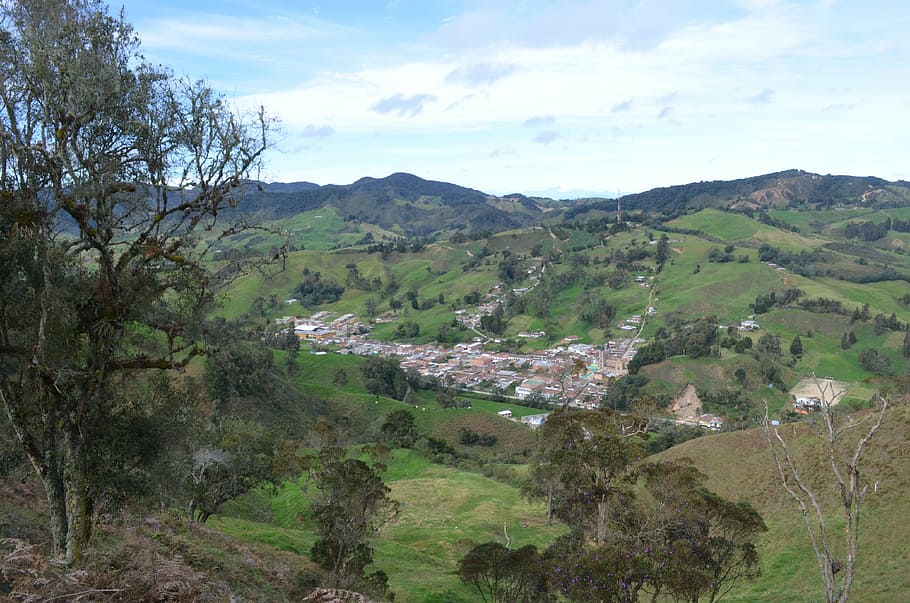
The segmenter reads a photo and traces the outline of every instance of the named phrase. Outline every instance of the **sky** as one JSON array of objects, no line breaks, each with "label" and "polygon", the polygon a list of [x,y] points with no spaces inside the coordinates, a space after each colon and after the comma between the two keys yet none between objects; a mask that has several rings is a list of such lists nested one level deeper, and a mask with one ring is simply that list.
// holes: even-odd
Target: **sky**
[{"label": "sky", "polygon": [[147,60],[170,67],[176,75],[206,80],[241,110],[261,106],[282,126],[260,178],[266,181],[348,184],[364,176],[380,178],[399,171],[499,194],[519,193],[564,198],[638,192],[657,187],[707,180],[728,180],[794,168],[822,174],[872,175],[892,180],[910,178],[910,6],[905,0],[458,0],[294,1],[124,0],[123,9],[139,35]]}]

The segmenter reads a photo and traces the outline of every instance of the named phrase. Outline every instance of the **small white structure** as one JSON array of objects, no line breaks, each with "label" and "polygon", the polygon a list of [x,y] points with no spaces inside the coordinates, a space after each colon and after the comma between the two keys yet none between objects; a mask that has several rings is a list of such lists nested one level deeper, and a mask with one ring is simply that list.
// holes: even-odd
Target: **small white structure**
[{"label": "small white structure", "polygon": [[551,413],[541,413],[539,414],[523,416],[520,420],[521,423],[535,429],[539,428],[549,415]]},{"label": "small white structure", "polygon": [[512,417],[512,412],[510,409],[506,409],[497,412],[497,415],[504,418],[511,419]]}]

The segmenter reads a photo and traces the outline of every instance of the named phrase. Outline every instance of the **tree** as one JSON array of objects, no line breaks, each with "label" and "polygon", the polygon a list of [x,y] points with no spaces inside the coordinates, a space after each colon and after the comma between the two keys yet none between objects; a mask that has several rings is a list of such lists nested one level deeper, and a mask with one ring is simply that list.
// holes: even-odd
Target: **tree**
[{"label": "tree", "polygon": [[660,269],[662,268],[670,256],[669,240],[666,234],[662,234],[657,243],[655,259]]},{"label": "tree", "polygon": [[[878,396],[879,406],[863,419],[845,417],[834,412],[834,402],[838,396],[831,385],[818,383],[818,388],[822,395],[820,412],[821,428],[820,432],[824,458],[830,469],[826,482],[836,488],[835,505],[837,514],[844,523],[839,545],[829,530],[832,510],[828,506],[819,487],[809,482],[801,471],[789,445],[778,428],[769,420],[767,402],[763,428],[782,485],[799,509],[812,547],[817,559],[826,603],[844,603],[849,597],[855,573],[859,547],[860,512],[870,485],[859,477],[863,454],[883,423],[889,404],[885,397]],[[858,438],[848,439],[854,433],[860,433]],[[855,432],[862,427],[865,432]]]},{"label": "tree", "polygon": [[[548,452],[548,462],[535,462],[531,479],[541,481],[544,486],[538,489],[547,493],[554,515],[595,542],[604,542],[612,522],[611,511],[615,510],[614,502],[626,495],[636,476],[632,464],[645,455],[640,445],[629,440],[629,436],[639,431],[613,421],[619,418],[600,411],[573,412],[566,409],[550,415],[539,431],[539,446]],[[630,424],[637,422],[634,418],[626,417]]]},{"label": "tree", "polygon": [[375,299],[371,295],[365,303],[365,309],[369,318],[372,320],[376,316],[377,310],[378,305]]},{"label": "tree", "polygon": [[383,482],[379,472],[385,467],[378,463],[371,466],[359,459],[347,458],[344,450],[337,448],[324,448],[316,455],[308,459],[308,481],[315,489],[312,499],[311,508],[318,537],[311,550],[313,560],[325,570],[327,585],[339,588],[348,588],[362,578],[364,568],[373,561],[371,541],[380,528],[397,514],[399,505],[388,496],[390,490]]},{"label": "tree", "polygon": [[371,393],[388,396],[400,400],[404,399],[410,387],[405,374],[400,367],[399,359],[374,356],[368,359],[361,369],[365,380],[365,387]]},{"label": "tree", "polygon": [[540,579],[540,555],[534,545],[527,545],[518,549],[511,549],[505,545],[491,541],[476,546],[458,561],[458,575],[461,581],[476,588],[485,603],[522,603],[537,600],[544,596]]},{"label": "tree", "polygon": [[210,398],[224,401],[239,397],[257,395],[265,397],[274,391],[275,368],[272,351],[264,346],[242,341],[226,339],[219,345],[209,345],[205,361],[204,385]]},{"label": "tree", "polygon": [[873,347],[860,352],[859,357],[860,364],[867,370],[880,375],[887,374],[891,371],[892,365],[890,358]]},{"label": "tree", "polygon": [[908,329],[905,334],[903,341],[902,349],[902,353],[905,358],[910,358],[910,329]]},{"label": "tree", "polygon": [[388,414],[381,428],[381,431],[385,440],[402,448],[410,448],[418,438],[418,434],[415,424],[414,416],[410,411],[403,409],[397,409]]},{"label": "tree", "polygon": [[704,487],[705,475],[687,463],[661,462],[644,465],[641,472],[651,501],[639,516],[647,518],[641,531],[635,535],[636,543],[647,542],[655,545],[648,551],[649,575],[645,587],[656,595],[665,590],[679,599],[696,603],[704,596],[713,602],[731,590],[741,579],[752,579],[759,574],[758,555],[753,541],[754,535],[768,530],[762,518],[749,503],[727,501]]},{"label": "tree", "polygon": [[481,329],[496,334],[502,334],[507,326],[507,321],[502,305],[497,305],[492,313],[481,316],[480,323]]},{"label": "tree", "polygon": [[273,435],[257,424],[236,419],[224,419],[210,426],[203,434],[191,457],[185,480],[189,497],[188,510],[190,520],[205,523],[210,516],[218,511],[222,504],[243,494],[259,484],[277,479],[273,466],[277,442]]},{"label": "tree", "polygon": [[[226,238],[248,227],[235,207],[245,178],[256,168],[267,145],[272,124],[261,111],[250,118],[238,116],[206,84],[182,81],[142,60],[137,36],[122,17],[112,18],[99,0],[25,0],[0,5],[0,64],[3,71],[0,122],[0,316],[0,352],[5,370],[0,377],[0,399],[17,437],[46,489],[54,550],[65,552],[68,562],[78,562],[91,532],[90,458],[102,441],[96,432],[112,411],[111,378],[117,373],[137,370],[179,368],[204,351],[197,325],[220,287],[244,272],[240,261],[208,263],[205,255]],[[261,258],[248,258],[246,266],[264,263]],[[231,224],[221,220],[226,212],[235,218]]]},{"label": "tree", "polygon": [[780,338],[769,333],[766,333],[759,338],[756,349],[759,354],[770,359],[776,359],[781,356]]},{"label": "tree", "polygon": [[789,347],[789,351],[792,356],[797,357],[801,356],[803,352],[803,345],[799,336],[800,335],[796,335],[791,343]]},{"label": "tree", "polygon": [[643,481],[642,487],[629,490],[613,502],[611,512],[611,528],[603,539],[592,539],[570,524],[570,532],[557,540],[544,554],[544,563],[553,589],[561,592],[574,601],[619,601],[631,603],[638,601],[641,592],[649,592],[655,600],[668,594],[678,601],[696,602],[705,596],[712,602],[729,591],[740,580],[753,578],[758,572],[758,558],[753,539],[756,533],[766,530],[763,520],[749,504],[726,501],[704,487],[705,476],[689,464],[663,462],[641,465],[638,475]]}]

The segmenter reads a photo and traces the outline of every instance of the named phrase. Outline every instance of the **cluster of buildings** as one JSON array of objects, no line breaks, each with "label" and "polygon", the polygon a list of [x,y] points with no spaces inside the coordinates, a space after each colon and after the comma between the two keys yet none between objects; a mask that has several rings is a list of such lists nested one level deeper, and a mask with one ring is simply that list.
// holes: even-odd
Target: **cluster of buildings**
[{"label": "cluster of buildings", "polygon": [[287,316],[275,320],[279,327],[284,326],[292,330],[299,339],[319,344],[333,344],[350,337],[367,333],[371,328],[369,324],[361,321],[353,314],[345,314],[336,317],[332,312],[319,312],[308,318],[302,318]]},{"label": "cluster of buildings", "polygon": [[[413,344],[375,341],[367,337],[372,325],[359,320],[354,314],[335,315],[328,312],[319,312],[308,318],[285,317],[277,320],[278,325],[292,329],[298,338],[317,344],[337,346],[339,353],[399,357],[402,369],[415,372],[422,377],[462,389],[492,394],[501,394],[521,401],[554,404],[567,404],[584,408],[596,408],[605,394],[609,379],[624,376],[636,352],[635,346],[645,341],[634,336],[612,340],[601,346],[578,343],[578,336],[569,336],[557,347],[528,354],[489,352],[484,349],[485,338],[479,332],[472,342],[458,344],[451,348],[430,344]],[[503,283],[498,283],[484,297],[475,309],[455,311],[456,319],[463,325],[476,331],[483,315],[494,313],[509,292]],[[640,329],[643,317],[636,315],[623,322],[620,328],[627,331]],[[538,339],[547,336],[543,331],[518,333],[519,338]],[[539,279],[535,274],[541,267],[535,266],[528,270],[533,285]],[[525,294],[533,286],[525,289],[512,289],[511,294],[518,296]],[[656,309],[649,306],[647,314],[654,314]],[[645,277],[641,277],[639,282],[647,284]]]},{"label": "cluster of buildings", "polygon": [[277,320],[278,324],[291,328],[300,339],[320,344],[337,346],[339,354],[376,355],[399,358],[402,369],[415,372],[422,377],[463,389],[493,394],[498,393],[523,401],[535,400],[554,404],[567,402],[573,406],[595,408],[605,394],[608,380],[626,374],[628,364],[635,354],[635,345],[644,342],[640,339],[618,339],[596,346],[577,342],[577,337],[567,338],[563,345],[527,354],[485,351],[482,337],[471,342],[457,344],[450,348],[434,344],[416,344],[378,341],[368,338],[369,324],[364,323],[351,314],[336,317],[328,312],[320,312],[308,318],[285,317]]}]

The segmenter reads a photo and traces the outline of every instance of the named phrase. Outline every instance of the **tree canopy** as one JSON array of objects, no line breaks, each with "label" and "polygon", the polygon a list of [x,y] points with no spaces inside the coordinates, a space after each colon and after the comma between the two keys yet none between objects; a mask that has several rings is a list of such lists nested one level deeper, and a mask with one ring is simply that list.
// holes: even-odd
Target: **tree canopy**
[{"label": "tree canopy", "polygon": [[263,259],[250,257],[247,264],[207,261],[210,252],[226,238],[249,227],[234,207],[240,200],[240,183],[256,169],[274,126],[263,112],[241,116],[205,83],[182,80],[143,60],[137,36],[122,16],[113,17],[99,0],[25,0],[0,5],[0,68],[3,72],[0,120],[0,328],[0,398],[18,439],[46,488],[54,546],[71,561],[78,561],[91,528],[90,457],[103,440],[97,433],[112,411],[111,377],[121,371],[179,368],[204,351],[202,317],[221,287]]}]

